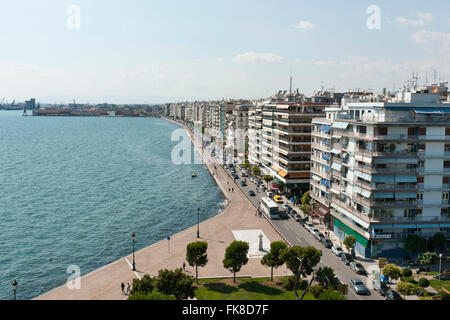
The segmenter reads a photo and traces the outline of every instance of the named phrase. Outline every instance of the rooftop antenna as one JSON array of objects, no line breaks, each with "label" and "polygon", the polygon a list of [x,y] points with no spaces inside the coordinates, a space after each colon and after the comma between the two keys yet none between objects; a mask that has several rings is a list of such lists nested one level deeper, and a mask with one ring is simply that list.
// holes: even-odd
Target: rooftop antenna
[{"label": "rooftop antenna", "polygon": [[290,81],[290,89],[289,94],[292,95],[292,66],[291,64],[291,68]]},{"label": "rooftop antenna", "polygon": [[437,70],[435,69],[433,70],[434,76],[434,83],[436,83],[437,77]]}]

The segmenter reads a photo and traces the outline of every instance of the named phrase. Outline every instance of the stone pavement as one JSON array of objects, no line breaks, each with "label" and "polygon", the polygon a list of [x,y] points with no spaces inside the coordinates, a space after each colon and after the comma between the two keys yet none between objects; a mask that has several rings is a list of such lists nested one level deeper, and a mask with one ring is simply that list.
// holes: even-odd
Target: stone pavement
[{"label": "stone pavement", "polygon": [[[227,185],[231,185],[232,181],[220,165],[208,165],[207,165],[216,182],[228,200],[228,206],[218,215],[200,223],[200,239],[196,238],[197,225],[193,226],[171,237],[170,244],[170,254],[168,249],[167,240],[162,240],[136,252],[135,257],[137,271],[133,273],[131,265],[132,259],[131,254],[81,277],[81,284],[80,289],[69,289],[65,284],[35,298],[39,300],[54,300],[58,299],[81,300],[89,300],[93,299],[112,300],[126,299],[128,297],[121,293],[121,283],[127,284],[132,282],[133,278],[141,278],[145,273],[155,277],[159,270],[164,268],[171,269],[180,268],[185,260],[186,244],[199,240],[206,241],[208,245],[208,264],[203,268],[199,268],[199,277],[203,278],[220,277],[231,277],[232,275],[229,271],[223,268],[222,262],[226,248],[234,239],[233,230],[260,230],[271,241],[278,241],[283,240],[269,223],[263,218],[255,216],[255,208],[241,192],[236,188],[234,192],[228,192]],[[248,264],[243,267],[237,276],[252,276],[257,277],[270,276],[270,269],[261,265],[259,258],[250,258]],[[292,273],[283,266],[274,270],[274,275],[288,275]],[[186,272],[191,275],[195,275],[195,268],[191,267],[186,263]],[[201,148],[198,143],[193,142],[197,150],[201,155]],[[264,248],[271,245],[268,243],[264,243]],[[186,131],[190,134],[189,129],[185,127]]]}]

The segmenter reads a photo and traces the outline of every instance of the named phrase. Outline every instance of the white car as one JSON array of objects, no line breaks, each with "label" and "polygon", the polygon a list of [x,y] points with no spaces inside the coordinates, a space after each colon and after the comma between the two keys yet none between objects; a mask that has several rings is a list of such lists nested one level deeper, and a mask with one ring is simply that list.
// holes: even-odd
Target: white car
[{"label": "white car", "polygon": [[271,190],[266,190],[266,195],[270,198],[274,197],[273,196],[273,192],[269,191]]},{"label": "white car", "polygon": [[339,257],[343,251],[341,247],[334,245],[333,245],[331,249],[334,254]]}]

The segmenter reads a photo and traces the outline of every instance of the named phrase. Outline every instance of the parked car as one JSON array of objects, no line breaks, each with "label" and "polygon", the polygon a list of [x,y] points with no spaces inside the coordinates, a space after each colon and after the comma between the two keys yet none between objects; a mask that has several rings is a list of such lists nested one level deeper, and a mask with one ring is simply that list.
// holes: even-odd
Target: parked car
[{"label": "parked car", "polygon": [[313,228],[314,230],[314,225],[310,222],[308,222],[304,225],[306,229],[310,232],[312,232]]},{"label": "parked car", "polygon": [[360,279],[356,279],[354,278],[350,280],[349,285],[355,292],[356,293],[361,295],[368,294],[369,294],[369,290],[368,290]]},{"label": "parked car", "polygon": [[265,185],[263,184],[262,184],[258,187],[263,191],[265,191],[267,189]]},{"label": "parked car", "polygon": [[274,197],[273,196],[273,192],[269,190],[266,190],[266,195],[270,198]]},{"label": "parked car", "polygon": [[393,290],[387,290],[385,294],[386,300],[403,300],[400,294],[397,292]]},{"label": "parked car", "polygon": [[342,253],[341,256],[342,261],[347,265],[348,265],[352,262],[354,262],[354,260],[352,256],[350,254],[346,253]]},{"label": "parked car", "polygon": [[247,186],[246,180],[242,180],[241,182],[241,186]]},{"label": "parked car", "polygon": [[247,193],[249,193],[249,196],[255,196],[256,195],[254,191],[252,190],[251,190]]},{"label": "parked car", "polygon": [[274,201],[278,203],[283,203],[283,198],[282,200],[281,196],[277,195],[276,194],[273,198]]},{"label": "parked car", "polygon": [[321,243],[323,238],[324,240],[325,238],[325,236],[321,233],[319,233],[317,237],[317,238]]},{"label": "parked car", "polygon": [[380,293],[381,296],[385,296],[387,291],[389,290],[389,288],[384,282],[377,280],[375,280],[372,282],[374,290]]},{"label": "parked car", "polygon": [[301,218],[298,214],[294,216],[295,221],[300,222]]},{"label": "parked car", "polygon": [[242,171],[242,177],[248,177],[248,173],[246,171]]},{"label": "parked car", "polygon": [[366,272],[362,264],[358,262],[352,261],[354,262],[350,262],[349,266],[355,273],[360,274],[365,274]]},{"label": "parked car", "polygon": [[327,238],[323,238],[321,241],[323,245],[327,248],[332,248],[333,246],[333,244],[331,240]]},{"label": "parked car", "polygon": [[320,233],[318,229],[313,229],[311,232],[314,238],[319,239],[319,233]]},{"label": "parked car", "polygon": [[338,246],[334,245],[333,245],[331,249],[334,254],[339,257],[343,252],[342,248]]}]

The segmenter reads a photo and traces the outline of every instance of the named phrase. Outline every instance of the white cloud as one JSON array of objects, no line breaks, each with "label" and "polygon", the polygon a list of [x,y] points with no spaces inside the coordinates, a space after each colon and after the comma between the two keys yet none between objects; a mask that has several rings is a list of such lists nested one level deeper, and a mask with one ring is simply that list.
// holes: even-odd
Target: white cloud
[{"label": "white cloud", "polygon": [[425,13],[419,12],[418,15],[419,19],[417,20],[410,20],[403,17],[399,17],[396,19],[399,24],[399,25],[404,26],[421,27],[431,25],[431,24],[433,18],[431,13]]},{"label": "white cloud", "polygon": [[224,62],[224,58],[220,57],[219,57],[215,60],[219,63],[223,63]]},{"label": "white cloud", "polygon": [[420,30],[411,35],[411,38],[417,42],[420,43],[427,44],[425,43],[439,42],[443,45],[445,46],[449,46],[450,44],[450,33],[434,32],[435,31]]},{"label": "white cloud", "polygon": [[300,29],[313,29],[317,26],[316,25],[308,21],[300,21],[292,26],[295,28]]},{"label": "white cloud", "polygon": [[248,53],[239,54],[232,59],[233,62],[244,63],[250,62],[251,63],[255,62],[276,63],[282,63],[284,58],[280,56],[272,53],[266,53],[246,52]]}]

